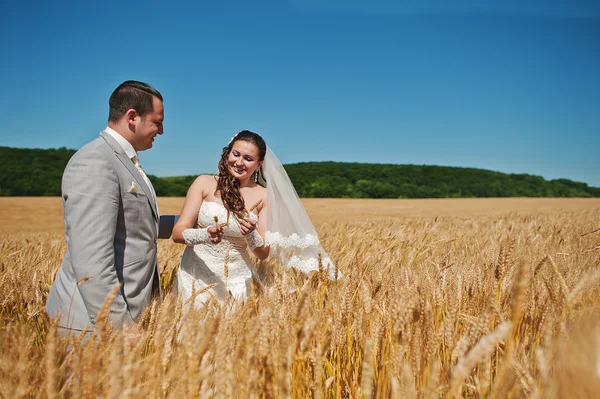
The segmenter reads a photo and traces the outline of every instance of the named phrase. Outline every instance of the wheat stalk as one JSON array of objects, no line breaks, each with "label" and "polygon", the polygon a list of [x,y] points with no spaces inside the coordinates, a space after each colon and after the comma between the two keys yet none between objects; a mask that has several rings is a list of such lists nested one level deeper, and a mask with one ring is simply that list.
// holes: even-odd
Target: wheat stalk
[{"label": "wheat stalk", "polygon": [[[286,271],[281,264],[269,263],[271,278],[244,302],[222,306],[212,298],[200,307],[187,305],[215,286],[195,290],[191,302],[176,301],[169,292],[179,264],[181,247],[170,241],[158,241],[162,297],[154,300],[139,320],[142,333],[138,342],[130,342],[121,330],[109,328],[110,305],[104,305],[97,321],[95,338],[85,340],[86,333],[71,339],[69,353],[65,352],[67,341],[58,338],[45,314],[45,301],[66,249],[59,203],[52,212],[38,204],[26,212],[10,211],[0,205],[0,216],[25,218],[17,224],[45,229],[47,215],[58,214],[60,227],[55,233],[19,232],[1,233],[11,223],[0,223],[0,340],[4,343],[0,356],[0,396],[97,397],[269,397],[357,397],[370,392],[371,397],[527,397],[584,397],[581,393],[597,391],[596,362],[600,345],[594,325],[600,307],[597,238],[591,221],[600,220],[600,203],[596,200],[534,200],[519,211],[506,212],[506,203],[521,207],[530,200],[507,201],[492,200],[494,212],[476,210],[489,200],[467,202],[477,212],[456,211],[453,200],[415,202],[401,201],[320,200],[306,203],[324,248],[344,277],[335,283],[326,282],[318,272],[308,279]],[[19,206],[41,199],[19,199]],[[15,200],[0,197],[1,205]],[[291,293],[290,284],[299,287]]]}]

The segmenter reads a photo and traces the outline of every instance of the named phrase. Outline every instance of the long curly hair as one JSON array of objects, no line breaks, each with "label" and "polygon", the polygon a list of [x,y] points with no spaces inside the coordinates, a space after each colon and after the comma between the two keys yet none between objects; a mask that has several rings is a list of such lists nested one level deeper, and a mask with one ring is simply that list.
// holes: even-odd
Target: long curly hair
[{"label": "long curly hair", "polygon": [[[232,175],[227,161],[233,146],[236,141],[243,140],[256,145],[259,150],[259,161],[263,161],[266,153],[266,144],[263,138],[259,135],[248,130],[243,130],[236,134],[229,144],[223,150],[221,158],[218,165],[218,169],[219,173],[217,181],[217,187],[215,195],[220,194],[223,203],[228,212],[228,218],[231,211],[238,219],[244,218],[247,214],[244,200],[240,192],[239,181]],[[261,173],[259,168],[255,173],[257,174]]]}]

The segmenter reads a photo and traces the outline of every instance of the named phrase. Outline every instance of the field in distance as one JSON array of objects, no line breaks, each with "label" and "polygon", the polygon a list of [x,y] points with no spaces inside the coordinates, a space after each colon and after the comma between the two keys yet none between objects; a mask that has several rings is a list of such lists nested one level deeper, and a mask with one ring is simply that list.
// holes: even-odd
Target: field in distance
[{"label": "field in distance", "polygon": [[[302,199],[305,207],[315,225],[335,220],[341,221],[345,220],[357,222],[362,220],[388,218],[443,217],[453,217],[466,218],[474,216],[499,216],[513,213],[528,214],[574,212],[587,209],[600,208],[600,198],[479,198],[469,199]],[[62,206],[60,197],[0,197],[0,233],[29,232],[63,232]],[[161,214],[179,214],[183,206],[184,198],[160,197],[159,204]]]}]

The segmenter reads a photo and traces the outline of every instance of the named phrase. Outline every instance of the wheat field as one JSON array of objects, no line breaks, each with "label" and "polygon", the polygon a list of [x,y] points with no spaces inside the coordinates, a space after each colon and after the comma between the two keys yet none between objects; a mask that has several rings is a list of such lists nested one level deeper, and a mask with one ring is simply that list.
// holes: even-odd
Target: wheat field
[{"label": "wheat field", "polygon": [[[44,313],[45,300],[65,250],[60,198],[0,198],[0,396],[4,398],[36,397],[177,398],[453,398],[587,398],[600,391],[600,199],[574,199],[305,200],[305,206],[319,232],[323,245],[345,278],[335,282],[326,281],[322,272],[306,278],[271,265],[260,265],[268,283],[266,289],[254,293],[246,303],[220,307],[216,304],[188,313],[170,291],[183,247],[168,240],[159,241],[159,260],[163,296],[148,308],[141,320],[142,336],[135,339],[100,321],[95,340],[61,340],[54,324]],[[161,214],[179,213],[183,198],[160,198]]]}]

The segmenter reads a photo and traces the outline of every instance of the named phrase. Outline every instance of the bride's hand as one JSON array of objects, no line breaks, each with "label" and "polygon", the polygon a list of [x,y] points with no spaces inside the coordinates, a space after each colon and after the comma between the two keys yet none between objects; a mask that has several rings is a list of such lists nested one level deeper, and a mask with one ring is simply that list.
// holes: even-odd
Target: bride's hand
[{"label": "bride's hand", "polygon": [[218,244],[222,239],[223,234],[223,230],[222,227],[214,226],[209,226],[207,230],[210,242],[214,244]]},{"label": "bride's hand", "polygon": [[240,220],[240,228],[242,235],[246,235],[250,233],[256,229],[256,221],[255,221],[248,217],[244,217],[244,218]]}]

